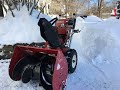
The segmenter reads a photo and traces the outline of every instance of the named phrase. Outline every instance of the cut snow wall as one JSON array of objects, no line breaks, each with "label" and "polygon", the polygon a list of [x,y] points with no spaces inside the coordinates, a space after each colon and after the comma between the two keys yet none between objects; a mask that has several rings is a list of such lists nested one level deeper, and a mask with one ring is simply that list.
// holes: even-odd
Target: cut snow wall
[{"label": "cut snow wall", "polygon": [[[118,32],[120,23],[119,21],[114,21],[114,18],[113,21],[112,19],[113,23],[110,23],[109,20],[103,21],[95,22],[95,19],[93,23],[93,21],[88,21],[88,20],[86,21],[82,19],[78,18],[77,17],[78,23],[76,24],[76,28],[78,28],[82,31],[80,33],[75,36],[74,34],[74,41],[72,42],[76,43],[76,46],[75,45],[74,43],[72,47],[79,47],[79,52],[81,52],[80,54],[88,60],[96,62],[99,62],[100,64],[100,60],[103,62],[107,62],[116,63],[116,62],[118,63],[120,59],[120,54],[119,56],[120,50],[120,42],[118,34],[117,36]],[[111,22],[111,19],[110,20]],[[117,23],[119,24],[116,24]]]}]

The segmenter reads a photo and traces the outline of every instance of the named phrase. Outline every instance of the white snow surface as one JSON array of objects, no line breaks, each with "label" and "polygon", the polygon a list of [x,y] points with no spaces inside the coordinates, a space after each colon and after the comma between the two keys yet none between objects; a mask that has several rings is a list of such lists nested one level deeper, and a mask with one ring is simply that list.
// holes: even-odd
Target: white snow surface
[{"label": "white snow surface", "polygon": [[99,22],[103,20],[98,17],[93,15],[90,16],[86,16],[88,17],[84,19],[86,20],[84,21],[89,22]]},{"label": "white snow surface", "polygon": [[[78,34],[74,35],[73,41],[72,44],[72,48],[74,48],[77,50],[78,54],[78,66],[76,72],[72,75],[69,76],[67,84],[68,84],[67,87],[68,90],[74,90],[72,89],[79,90],[119,90],[120,88],[120,76],[119,78],[120,72],[119,73],[120,65],[120,54],[119,56],[120,50],[120,30],[119,32],[120,21],[112,17],[109,18],[104,21],[105,20],[97,21],[99,20],[94,21],[92,20],[88,21],[84,20],[79,17],[77,19],[76,29],[80,28],[79,29],[82,31]],[[91,17],[89,18],[94,18],[92,17]],[[78,24],[79,22],[79,26]],[[79,39],[79,43],[78,41]]]},{"label": "white snow surface", "polygon": [[[120,54],[119,56],[120,50],[120,33],[119,28],[120,24],[120,20],[116,20],[115,18],[111,17],[105,20],[103,20],[95,16],[89,16],[88,18],[84,19],[78,17],[76,21],[76,27],[74,28],[81,30],[81,32],[77,34],[76,33],[73,37],[71,48],[73,48],[77,50],[78,56],[78,64],[75,73],[68,75],[66,86],[66,90],[120,90],[120,71],[119,73],[120,65]],[[17,16],[16,18],[8,17],[8,16],[0,21],[0,37],[1,39],[0,44],[13,44],[18,42],[22,42],[29,43],[34,41],[38,42],[44,40],[40,37],[39,32],[39,27],[37,26],[37,22],[38,20],[31,16],[27,16],[29,15],[25,13],[27,12],[23,10],[24,13],[20,14],[21,13],[17,12]],[[20,80],[16,82],[11,80],[8,74],[8,68],[10,60],[1,60],[0,63],[0,90],[43,90],[43,88],[38,86],[39,85],[34,82],[32,82],[32,81],[27,84],[23,84]],[[36,14],[32,15],[36,17]]]},{"label": "white snow surface", "polygon": [[[13,11],[15,15],[15,18],[12,17],[11,12],[8,12],[7,16],[4,19],[0,20],[0,35],[1,41],[0,39],[0,44],[5,45],[3,44],[8,44],[12,45],[16,43],[26,43],[39,42],[44,40],[40,37],[39,25],[38,27],[37,23],[39,19],[37,19],[37,16],[39,12],[38,12],[34,10],[33,15],[30,16],[28,11],[27,10],[26,6],[24,6],[20,11],[16,11],[16,10]],[[52,19],[48,16],[41,13],[40,15],[40,19],[42,17],[48,19],[48,20]]]}]

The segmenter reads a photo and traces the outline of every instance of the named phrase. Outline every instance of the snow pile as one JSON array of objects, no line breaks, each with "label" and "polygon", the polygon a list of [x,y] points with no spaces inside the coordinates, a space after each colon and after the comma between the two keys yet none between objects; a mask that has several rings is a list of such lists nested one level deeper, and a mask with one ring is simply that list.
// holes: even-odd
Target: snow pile
[{"label": "snow pile", "polygon": [[108,19],[103,23],[107,24],[106,27],[109,32],[109,35],[107,36],[108,38],[107,37],[108,40],[107,45],[101,54],[101,57],[104,59],[102,60],[106,60],[110,62],[111,63],[120,63],[120,54],[119,56],[120,50],[120,38],[119,40],[120,36],[120,30],[119,32],[120,21],[114,18],[110,18]]},{"label": "snow pile", "polygon": [[107,44],[107,39],[104,38],[108,38],[105,36],[109,36],[107,34],[109,33],[105,32],[102,28],[99,28],[97,31],[96,28],[87,27],[86,26],[82,32],[81,30],[80,41],[80,47],[82,52],[85,57],[86,58],[90,60],[95,59],[95,56],[96,58],[98,54],[99,55],[103,49],[104,49]]},{"label": "snow pile", "polygon": [[89,22],[99,22],[103,20],[98,17],[93,15],[90,16],[86,16],[88,17],[84,19],[86,20],[84,21]]},{"label": "snow pile", "polygon": [[77,16],[76,21],[75,29],[79,29],[80,30],[84,28],[84,24],[85,22],[83,18],[79,17],[78,18]]},{"label": "snow pile", "polygon": [[120,38],[120,30],[119,32],[120,21],[113,18],[112,17],[105,20],[98,22],[96,19],[96,22],[92,23],[90,23],[94,21],[86,21],[79,17],[78,23],[76,27],[80,29],[82,31],[78,34],[75,34],[73,38],[74,41],[72,41],[72,48],[76,49],[78,54],[78,64],[76,72],[72,75],[69,75],[67,85],[67,90],[73,89],[78,90],[119,90],[120,88],[120,79],[119,75],[120,75],[119,71],[120,65]]},{"label": "snow pile", "polygon": [[[43,40],[39,33],[39,29],[40,29],[37,24],[37,23],[39,19],[36,18],[39,12],[35,11],[34,12],[32,16],[29,15],[29,12],[28,12],[26,7],[25,6],[20,10],[22,11],[18,11],[14,10],[14,12],[16,16],[15,18],[12,17],[9,11],[7,15],[4,19],[0,20],[0,35],[1,41],[0,39],[0,44],[8,44],[23,43],[41,42],[43,41]],[[42,17],[46,18],[50,20],[50,17],[46,15],[42,14],[39,16]]]},{"label": "snow pile", "polygon": [[[93,21],[90,20],[89,22],[89,20],[85,21],[81,18],[79,18],[81,17],[77,18],[79,22],[78,22],[76,27],[80,29],[81,31],[79,39],[80,42],[79,43],[79,47],[81,50],[83,56],[88,59],[91,60],[91,61],[96,59],[97,57],[97,61],[99,61],[98,58],[102,58],[104,63],[104,61],[114,62],[116,59],[116,62],[119,62],[120,56],[118,55],[120,52],[120,42],[119,37],[120,39],[120,33],[119,29],[120,21],[115,19],[116,18],[110,18],[104,21],[97,22],[99,20],[93,17],[92,18],[96,19],[96,22],[97,23],[89,23]],[[76,36],[77,40],[78,40],[78,39]],[[111,21],[113,22],[110,22]]]}]

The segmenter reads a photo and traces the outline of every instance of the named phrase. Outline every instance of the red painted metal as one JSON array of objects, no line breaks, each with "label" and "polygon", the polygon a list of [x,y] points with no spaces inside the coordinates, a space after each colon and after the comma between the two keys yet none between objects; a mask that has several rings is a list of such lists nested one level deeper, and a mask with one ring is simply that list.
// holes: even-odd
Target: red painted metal
[{"label": "red painted metal", "polygon": [[116,9],[115,7],[114,10],[114,16],[117,16]]},{"label": "red painted metal", "polygon": [[57,30],[56,30],[59,36],[60,35],[61,35],[60,40],[61,43],[64,44],[65,44],[69,37],[68,38],[69,34],[68,36],[68,31],[72,30],[71,29],[69,25],[68,24],[68,19],[61,19],[57,21],[55,26],[57,27]]},{"label": "red painted metal", "polygon": [[53,78],[52,82],[53,86],[52,84],[53,88],[53,90],[60,90],[61,85],[63,87],[64,87],[66,82],[66,80],[68,73],[68,66],[66,58],[64,56],[61,51],[58,51],[56,59],[56,63],[55,64]]},{"label": "red painted metal", "polygon": [[112,15],[110,16],[117,16],[116,9],[115,7],[112,11]]},{"label": "red painted metal", "polygon": [[[41,52],[48,54],[57,54],[57,50],[44,48],[40,48],[27,46],[16,46],[14,50],[14,52],[10,63],[9,70],[9,74],[12,80],[12,74],[14,67],[19,60],[23,57],[24,57],[25,53],[29,53],[34,54],[39,52],[43,53]],[[20,79],[19,77],[18,81]]]},{"label": "red painted metal", "polygon": [[[12,73],[17,62],[23,58],[26,53],[29,53],[34,55],[34,54],[38,53],[42,53],[55,55],[56,59],[55,64],[53,76],[52,87],[53,85],[53,90],[61,90],[59,89],[62,84],[63,86],[63,83],[65,83],[67,77],[68,71],[68,66],[67,61],[65,57],[60,49],[53,49],[45,48],[41,48],[26,46],[16,46],[14,50],[14,51],[9,67],[9,75],[11,78],[12,79],[13,79],[13,75]],[[22,79],[21,78],[20,74],[17,79],[18,80]]]},{"label": "red painted metal", "polygon": [[66,31],[70,29],[70,28],[67,23],[68,21],[68,19],[61,19],[57,21],[56,24],[57,30],[59,35],[60,34],[66,34],[68,32]]}]

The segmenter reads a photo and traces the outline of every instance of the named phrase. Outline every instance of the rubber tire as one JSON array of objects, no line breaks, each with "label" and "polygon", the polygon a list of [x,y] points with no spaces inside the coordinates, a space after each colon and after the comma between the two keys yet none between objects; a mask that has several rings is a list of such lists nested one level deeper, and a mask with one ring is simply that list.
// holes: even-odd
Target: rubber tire
[{"label": "rubber tire", "polygon": [[[50,85],[45,82],[48,80],[45,81],[42,76],[42,73],[45,79],[48,79],[46,78],[45,77],[42,70],[40,70],[40,76],[41,84],[45,90],[53,90],[52,84]],[[60,90],[64,90],[64,88],[62,86]]]},{"label": "rubber tire", "polygon": [[[67,53],[66,57],[68,64],[68,73],[70,74],[74,73],[75,69],[76,71],[77,63],[78,59],[76,50],[75,49],[71,49],[67,51]],[[75,67],[72,67],[73,62],[73,58],[74,54],[76,57],[76,62]]]},{"label": "rubber tire", "polygon": [[[43,69],[44,70],[44,67],[41,65],[41,67],[40,67],[40,81],[41,81],[41,84],[45,90],[53,90],[53,88],[52,88],[52,84],[50,85],[48,83],[45,82],[47,81],[47,78],[45,77]],[[44,79],[46,79],[44,80]],[[46,81],[45,81],[46,80]]]},{"label": "rubber tire", "polygon": [[[51,82],[50,79],[46,76],[45,71],[45,64],[43,64],[45,63],[41,64],[40,72],[40,76],[41,84],[45,90],[53,90],[52,84],[52,80]],[[64,90],[63,86],[61,86],[60,90]],[[47,82],[47,83],[46,84],[46,82]]]}]

